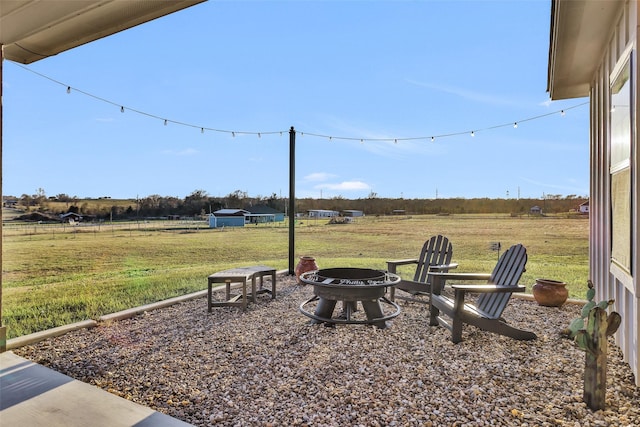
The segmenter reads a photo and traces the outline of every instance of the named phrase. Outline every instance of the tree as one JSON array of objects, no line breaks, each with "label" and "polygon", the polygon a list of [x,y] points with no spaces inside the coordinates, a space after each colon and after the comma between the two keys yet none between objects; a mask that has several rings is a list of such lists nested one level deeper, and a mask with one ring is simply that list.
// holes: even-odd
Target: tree
[{"label": "tree", "polygon": [[239,208],[243,203],[244,199],[248,198],[248,193],[241,190],[236,190],[225,197],[227,207]]},{"label": "tree", "polygon": [[184,207],[185,209],[185,214],[190,215],[198,215],[203,209],[208,208],[208,196],[205,190],[195,190],[189,195],[185,199]]}]

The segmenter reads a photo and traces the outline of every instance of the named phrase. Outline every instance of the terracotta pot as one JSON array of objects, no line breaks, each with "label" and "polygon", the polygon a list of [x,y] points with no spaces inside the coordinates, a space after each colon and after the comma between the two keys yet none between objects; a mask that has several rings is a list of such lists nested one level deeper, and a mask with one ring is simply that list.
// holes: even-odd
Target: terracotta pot
[{"label": "terracotta pot", "polygon": [[296,280],[298,284],[304,284],[299,277],[301,274],[309,271],[318,270],[318,266],[315,261],[315,258],[310,256],[301,256],[299,262],[295,268]]},{"label": "terracotta pot", "polygon": [[568,291],[566,288],[566,283],[550,279],[544,279],[538,278],[532,289],[534,298],[538,303],[539,305],[553,307],[560,307],[565,303],[568,297]]}]

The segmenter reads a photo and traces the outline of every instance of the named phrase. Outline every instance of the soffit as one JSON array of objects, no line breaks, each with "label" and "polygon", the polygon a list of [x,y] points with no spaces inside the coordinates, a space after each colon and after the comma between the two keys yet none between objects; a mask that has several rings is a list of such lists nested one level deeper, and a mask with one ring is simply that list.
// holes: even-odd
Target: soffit
[{"label": "soffit", "polygon": [[200,3],[207,0],[29,0],[0,0],[0,43],[3,47],[3,57],[16,62],[28,64],[132,27]]},{"label": "soffit", "polygon": [[589,95],[591,83],[602,57],[613,28],[614,22],[625,2],[618,0],[552,0],[547,91],[548,90],[552,100],[585,97]]}]

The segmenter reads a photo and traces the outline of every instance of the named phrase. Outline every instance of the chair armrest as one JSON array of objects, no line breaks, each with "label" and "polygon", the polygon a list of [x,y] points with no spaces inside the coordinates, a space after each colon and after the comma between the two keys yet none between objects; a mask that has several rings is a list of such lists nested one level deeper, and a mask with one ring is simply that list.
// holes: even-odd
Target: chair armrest
[{"label": "chair armrest", "polygon": [[387,261],[387,270],[391,273],[396,273],[396,267],[398,266],[412,264],[416,264],[418,263],[418,259],[403,259],[399,260],[393,260]]},{"label": "chair armrest", "polygon": [[476,285],[472,284],[455,284],[450,286],[456,291],[470,292],[481,293],[504,293],[525,292],[525,286],[503,286],[492,284],[480,284]]},{"label": "chair armrest", "polygon": [[429,271],[432,272],[446,272],[451,269],[454,269],[458,267],[458,263],[452,263],[448,264],[434,265],[429,267]]},{"label": "chair armrest", "polygon": [[502,293],[525,292],[525,286],[503,286],[492,284],[474,285],[464,284],[459,285],[450,285],[454,290],[454,316],[458,316],[464,310],[465,300],[466,293]]},{"label": "chair armrest", "polygon": [[391,260],[387,261],[387,264],[400,265],[402,265],[414,263],[414,264],[418,262],[418,260],[416,259],[402,259],[400,260]]},{"label": "chair armrest", "polygon": [[445,286],[447,280],[466,281],[482,280],[485,281],[489,280],[492,274],[486,273],[461,273],[439,272],[429,272],[429,277],[431,278],[432,288],[432,293],[437,295],[441,294],[442,290]]},{"label": "chair armrest", "polygon": [[442,280],[489,280],[492,274],[486,273],[459,273],[439,272],[435,272],[430,272],[429,275],[436,277]]}]

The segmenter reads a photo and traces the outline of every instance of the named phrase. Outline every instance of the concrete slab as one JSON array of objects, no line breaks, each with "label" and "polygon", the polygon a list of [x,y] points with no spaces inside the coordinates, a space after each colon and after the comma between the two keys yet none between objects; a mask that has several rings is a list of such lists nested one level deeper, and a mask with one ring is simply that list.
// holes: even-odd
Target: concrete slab
[{"label": "concrete slab", "polygon": [[88,426],[99,427],[132,426],[183,427],[191,425],[107,392],[99,388],[72,378],[18,356],[9,351],[0,355],[0,424],[4,426],[40,426],[83,427]]}]

